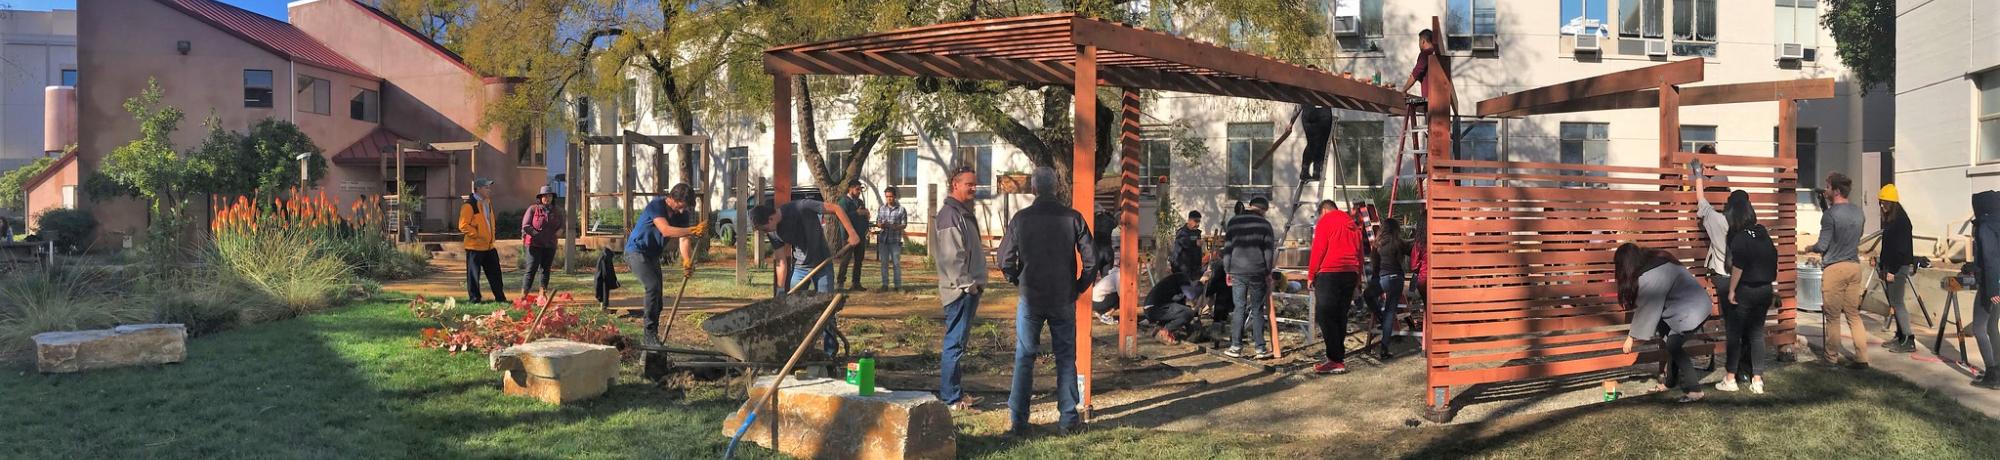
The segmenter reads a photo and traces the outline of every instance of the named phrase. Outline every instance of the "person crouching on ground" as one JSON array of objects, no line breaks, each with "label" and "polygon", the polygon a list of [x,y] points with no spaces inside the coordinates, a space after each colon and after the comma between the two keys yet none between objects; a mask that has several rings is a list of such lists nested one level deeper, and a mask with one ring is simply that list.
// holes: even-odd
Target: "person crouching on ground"
[{"label": "person crouching on ground", "polygon": [[1354,216],[1339,210],[1332,200],[1320,202],[1319,210],[1321,214],[1315,225],[1309,264],[1310,274],[1308,281],[1313,290],[1316,318],[1326,346],[1326,360],[1314,366],[1314,372],[1321,374],[1346,374],[1345,357],[1345,334],[1348,311],[1361,278],[1361,265],[1362,237]]},{"label": "person crouching on ground", "polygon": [[1231,218],[1226,227],[1225,236],[1226,242],[1219,255],[1226,265],[1227,281],[1231,289],[1235,307],[1231,314],[1231,342],[1224,355],[1237,358],[1244,356],[1242,348],[1245,340],[1256,346],[1255,359],[1268,359],[1271,355],[1264,329],[1276,254],[1276,237],[1271,225],[1262,215],[1268,206],[1268,200],[1259,197],[1252,200],[1242,213]]},{"label": "person crouching on ground", "polygon": [[1197,313],[1190,307],[1199,290],[1180,273],[1172,273],[1157,281],[1143,301],[1144,318],[1159,328],[1155,332],[1156,337],[1162,343],[1169,345],[1178,345],[1180,341],[1192,337],[1197,328],[1194,322]]},{"label": "person crouching on ground", "polygon": [[1013,374],[1008,403],[1011,414],[1010,433],[1017,436],[1026,434],[1036,352],[1042,328],[1047,325],[1056,366],[1056,397],[1060,414],[1059,427],[1065,435],[1083,428],[1076,406],[1080,398],[1076,374],[1075,349],[1077,330],[1074,303],[1095,278],[1088,268],[1095,265],[1092,236],[1084,216],[1072,209],[1055,195],[1058,178],[1053,168],[1041,167],[1034,171],[1031,181],[1036,197],[1033,204],[1019,212],[1008,222],[999,251],[1002,270],[1007,279],[1020,288]]},{"label": "person crouching on ground", "polygon": [[663,282],[661,270],[665,250],[669,240],[675,240],[682,265],[684,277],[690,277],[694,274],[692,240],[706,235],[707,224],[705,220],[697,223],[692,209],[693,193],[691,186],[683,182],[672,187],[666,196],[654,199],[644,207],[627,239],[624,257],[629,270],[641,282],[643,289],[642,331],[641,344],[647,347],[659,347],[661,339],[658,335],[660,314],[663,303]]},{"label": "person crouching on ground", "polygon": [[1881,221],[1880,253],[1877,263],[1877,275],[1884,283],[1884,292],[1889,306],[1893,311],[1897,336],[1882,345],[1885,350],[1894,353],[1909,353],[1916,350],[1914,331],[1911,326],[1904,295],[1914,270],[1913,226],[1900,201],[1895,184],[1883,185],[1879,193]]},{"label": "person crouching on ground", "polygon": [[553,187],[542,186],[537,196],[537,202],[524,212],[521,224],[523,243],[529,254],[522,294],[524,298],[533,292],[533,287],[538,271],[541,275],[543,291],[549,290],[550,276],[559,237],[564,227],[565,221],[560,208],[553,204],[556,194]]},{"label": "person crouching on ground", "polygon": [[1724,303],[1731,308],[1724,309],[1726,345],[1725,376],[1715,387],[1723,391],[1736,391],[1740,383],[1747,381],[1750,392],[1763,394],[1762,363],[1766,356],[1766,339],[1764,331],[1768,313],[1776,300],[1774,284],[1777,274],[1777,252],[1768,230],[1757,222],[1746,192],[1738,190],[1732,192],[1725,207],[1728,222],[1729,286],[1721,290],[1731,297]]},{"label": "person crouching on ground", "polygon": [[1631,353],[1636,340],[1651,340],[1663,336],[1663,345],[1669,356],[1661,386],[1681,389],[1684,393],[1678,402],[1696,402],[1705,396],[1699,384],[1700,375],[1694,368],[1685,347],[1687,340],[1697,332],[1714,307],[1712,298],[1706,288],[1669,252],[1643,249],[1634,243],[1624,243],[1614,252],[1614,272],[1619,302],[1632,313],[1629,333],[1622,347],[1623,353]]}]

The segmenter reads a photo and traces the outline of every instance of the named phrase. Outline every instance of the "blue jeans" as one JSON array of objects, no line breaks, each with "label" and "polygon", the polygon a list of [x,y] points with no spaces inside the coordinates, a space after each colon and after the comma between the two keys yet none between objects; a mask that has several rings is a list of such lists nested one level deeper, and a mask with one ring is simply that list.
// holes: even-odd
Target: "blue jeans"
[{"label": "blue jeans", "polygon": [[[822,270],[820,275],[814,281],[815,284],[814,289],[822,293],[833,293],[835,285],[833,275],[834,269]],[[795,286],[804,281],[806,276],[810,273],[810,266],[795,266],[792,271],[789,285]]]},{"label": "blue jeans", "polygon": [[1269,351],[1265,336],[1266,312],[1269,296],[1269,278],[1232,276],[1233,282],[1231,289],[1236,308],[1231,313],[1231,331],[1230,350],[1240,350],[1245,340],[1246,325],[1249,333],[1248,341],[1256,345],[1255,349],[1261,351]]},{"label": "blue jeans", "polygon": [[941,376],[939,399],[948,404],[954,404],[960,401],[962,397],[960,361],[965,350],[971,324],[974,320],[980,298],[980,294],[964,294],[952,302],[944,305],[944,335],[941,350]]},{"label": "blue jeans", "polygon": [[1380,291],[1380,298],[1373,296],[1369,297],[1370,302],[1376,304],[1374,310],[1380,321],[1381,332],[1384,342],[1394,335],[1394,319],[1402,301],[1404,284],[1404,274],[1397,273],[1377,276],[1374,281],[1374,287]]},{"label": "blue jeans", "polygon": [[1049,333],[1056,365],[1057,382],[1056,391],[1061,427],[1076,427],[1080,419],[1076,408],[1079,398],[1075,354],[1075,313],[1073,305],[1063,304],[1033,307],[1023,297],[1017,309],[1017,338],[1012,383],[1007,404],[1011,412],[1011,428],[1019,430],[1029,427],[1028,416],[1029,402],[1033,379],[1033,368],[1041,330],[1045,323],[1050,329]]},{"label": "blue jeans", "polygon": [[903,271],[900,265],[900,258],[902,251],[902,243],[898,241],[882,241],[877,244],[878,256],[881,266],[881,287],[885,288],[891,286],[891,274],[893,270],[893,286],[898,289],[903,288],[902,275]]}]

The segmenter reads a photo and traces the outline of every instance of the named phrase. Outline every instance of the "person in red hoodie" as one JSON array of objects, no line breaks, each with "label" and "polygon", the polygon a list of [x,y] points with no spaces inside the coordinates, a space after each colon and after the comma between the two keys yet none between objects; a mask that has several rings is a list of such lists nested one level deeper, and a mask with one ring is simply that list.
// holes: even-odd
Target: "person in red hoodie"
[{"label": "person in red hoodie", "polygon": [[1353,216],[1338,209],[1334,201],[1328,200],[1320,202],[1321,216],[1315,225],[1309,262],[1309,283],[1314,293],[1316,320],[1326,344],[1326,360],[1313,367],[1315,372],[1321,374],[1342,374],[1346,373],[1344,339],[1348,312],[1360,281],[1362,248],[1361,233]]}]

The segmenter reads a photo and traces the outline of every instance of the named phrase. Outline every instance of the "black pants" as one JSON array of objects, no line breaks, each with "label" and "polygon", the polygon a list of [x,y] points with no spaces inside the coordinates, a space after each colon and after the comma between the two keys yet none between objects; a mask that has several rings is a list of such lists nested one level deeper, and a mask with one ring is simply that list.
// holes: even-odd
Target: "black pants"
[{"label": "black pants", "polygon": [[1192,309],[1179,303],[1169,303],[1145,309],[1145,317],[1149,321],[1179,338],[1185,338],[1191,336],[1193,332],[1192,323],[1196,315]]},{"label": "black pants", "polygon": [[1739,286],[1736,295],[1737,304],[1733,305],[1731,310],[1724,310],[1724,318],[1733,318],[1726,327],[1726,372],[1736,374],[1740,379],[1761,375],[1763,368],[1762,362],[1766,352],[1765,324],[1767,315],[1775,297],[1772,285],[1766,284],[1761,286]]},{"label": "black pants", "polygon": [[838,269],[834,284],[836,289],[847,283],[848,275],[852,274],[852,285],[856,288],[862,288],[862,268],[866,253],[867,235],[863,234],[859,239],[859,245],[843,260],[836,263]]},{"label": "black pants", "polygon": [[644,300],[642,314],[642,330],[650,335],[657,333],[660,313],[663,304],[662,295],[661,255],[649,255],[639,251],[627,251],[624,257],[629,270],[643,285]]},{"label": "black pants", "polygon": [[541,275],[543,289],[547,290],[549,286],[551,270],[556,248],[552,247],[535,247],[528,247],[529,259],[526,265],[523,292],[524,297],[532,293],[537,273]]},{"label": "black pants", "polygon": [[1347,318],[1360,277],[1360,273],[1350,272],[1320,273],[1313,275],[1316,324],[1325,340],[1326,357],[1331,362],[1344,363]]},{"label": "black pants", "polygon": [[1300,169],[1302,177],[1319,178],[1324,171],[1325,158],[1328,146],[1328,139],[1331,133],[1331,126],[1320,128],[1309,124],[1305,130],[1305,147],[1302,153],[1302,161]]},{"label": "black pants", "polygon": [[[1686,342],[1695,331],[1669,332],[1664,339],[1664,346],[1669,356],[1668,365],[1662,384],[1672,386],[1686,392],[1696,392],[1701,390],[1699,382],[1701,375],[1693,368],[1690,354],[1685,349]],[[1663,331],[1667,325],[1661,324]]]},{"label": "black pants", "polygon": [[490,284],[491,290],[496,300],[500,302],[506,302],[505,292],[502,279],[503,275],[500,264],[498,250],[489,249],[482,251],[466,250],[466,283],[468,290],[468,297],[471,302],[483,302],[480,287],[480,276],[482,271]]},{"label": "black pants", "polygon": [[1112,296],[1107,296],[1103,301],[1092,301],[1092,308],[1095,313],[1102,314],[1118,309],[1120,306],[1120,298],[1114,295]]}]

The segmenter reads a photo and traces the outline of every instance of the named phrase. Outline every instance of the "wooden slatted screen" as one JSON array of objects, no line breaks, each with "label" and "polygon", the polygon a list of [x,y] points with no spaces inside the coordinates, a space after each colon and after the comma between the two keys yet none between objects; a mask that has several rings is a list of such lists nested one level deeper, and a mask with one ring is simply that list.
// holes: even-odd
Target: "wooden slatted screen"
[{"label": "wooden slatted screen", "polygon": [[[1707,186],[1749,191],[1759,222],[1769,228],[1780,249],[1779,306],[1770,313],[1767,334],[1774,348],[1795,342],[1796,163],[1794,159],[1682,153],[1669,157],[1673,167],[1588,166],[1575,164],[1433,160],[1428,180],[1427,233],[1431,264],[1425,312],[1429,394],[1434,407],[1449,401],[1450,387],[1558,377],[1604,371],[1659,359],[1665,355],[1648,347],[1630,355],[1619,352],[1631,314],[1617,303],[1611,256],[1618,245],[1628,241],[1676,253],[1699,277],[1708,274],[1703,263],[1708,244],[1696,216],[1696,195],[1683,189],[1687,161],[1695,158],[1716,167]],[[1704,328],[1706,340],[1697,340],[1688,348],[1705,353],[1720,349],[1720,318],[1714,315]],[[1711,191],[1707,198],[1720,210],[1728,193]]]}]

